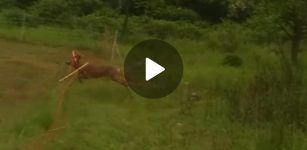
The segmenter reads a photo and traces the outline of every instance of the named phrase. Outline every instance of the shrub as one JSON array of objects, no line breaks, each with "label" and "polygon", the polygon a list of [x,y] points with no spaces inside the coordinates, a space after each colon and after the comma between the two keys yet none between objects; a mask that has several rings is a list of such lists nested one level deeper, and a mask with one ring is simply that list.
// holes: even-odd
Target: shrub
[{"label": "shrub", "polygon": [[201,29],[195,26],[188,24],[185,25],[181,27],[179,27],[179,29],[176,34],[177,34],[178,37],[182,39],[190,39],[197,40],[201,38],[202,36]]},{"label": "shrub", "polygon": [[119,29],[120,27],[119,20],[118,22],[117,18],[113,18],[102,16],[98,16],[94,14],[90,15],[89,15],[82,17],[75,17],[71,20],[73,20],[71,26],[75,28],[79,28],[91,30],[93,31],[104,32],[104,31],[106,28]]},{"label": "shrub", "polygon": [[70,12],[69,12],[70,10],[67,5],[63,0],[41,0],[32,7],[32,13],[36,16],[40,18],[44,18],[44,23],[53,23],[53,21],[54,19],[66,21],[68,17]]},{"label": "shrub", "polygon": [[145,25],[144,28],[145,32],[149,34],[150,35],[154,36],[158,38],[163,39],[174,36],[178,30],[176,24],[172,22],[164,21],[158,20],[160,21],[153,21],[149,24]]},{"label": "shrub", "polygon": [[183,8],[168,6],[167,8],[163,8],[157,9],[150,15],[152,16],[156,19],[170,20],[175,21],[181,20],[182,21],[194,21],[199,20],[200,16],[195,12],[192,10]]},{"label": "shrub", "polygon": [[223,60],[223,65],[226,65],[234,67],[238,67],[242,65],[243,61],[238,55],[232,54],[228,54],[228,56],[227,54]]},{"label": "shrub", "polygon": [[246,42],[246,38],[244,35],[244,30],[242,26],[234,23],[228,22],[224,22],[224,23],[215,27],[213,31],[211,29],[207,31],[208,35],[207,42],[208,40],[208,46],[213,49],[216,49],[221,50],[224,52],[234,52],[240,49],[242,45],[242,44]]},{"label": "shrub", "polygon": [[247,83],[243,84],[240,82],[228,89],[219,89],[219,94],[224,93],[224,96],[229,105],[230,116],[231,120],[248,124],[261,123],[270,123],[279,122],[285,125],[294,125],[301,129],[306,129],[307,118],[305,114],[307,113],[306,107],[307,107],[304,83],[301,73],[294,73],[290,75],[283,70],[281,66],[275,64],[261,63],[256,69],[252,78]]},{"label": "shrub", "polygon": [[179,22],[172,22],[160,20],[154,20],[156,21],[152,21],[143,27],[145,32],[150,35],[162,39],[170,38],[189,39],[197,39],[201,38],[202,34],[199,28],[190,24],[186,24]]},{"label": "shrub", "polygon": [[2,11],[2,15],[4,19],[9,25],[13,25],[22,26],[26,18],[30,17],[29,16],[26,12],[26,11],[23,10],[18,8],[13,8],[15,9],[10,9],[4,10]]}]

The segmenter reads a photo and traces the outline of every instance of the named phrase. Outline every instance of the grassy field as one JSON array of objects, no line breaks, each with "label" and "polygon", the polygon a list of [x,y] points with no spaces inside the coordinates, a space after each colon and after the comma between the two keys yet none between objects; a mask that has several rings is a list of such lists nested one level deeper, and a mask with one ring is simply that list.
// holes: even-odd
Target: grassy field
[{"label": "grassy field", "polygon": [[[274,87],[284,86],[277,80],[284,77],[277,72],[278,65],[270,66],[279,63],[279,58],[275,55],[267,52],[269,48],[251,45],[249,51],[242,50],[236,53],[243,58],[243,67],[232,67],[221,65],[226,54],[218,50],[212,50],[207,42],[171,39],[167,41],[175,46],[182,55],[185,69],[182,82],[175,92],[165,98],[154,100],[145,99],[134,94],[131,98],[129,91],[107,79],[88,80],[82,83],[76,82],[66,91],[64,100],[62,129],[57,130],[54,138],[47,142],[41,149],[74,150],[95,150],[99,149],[114,150],[209,150],[303,150],[307,149],[307,142],[305,115],[306,105],[305,92],[300,94],[299,101],[302,107],[293,113],[301,116],[297,120],[291,119],[287,122],[279,118],[286,118],[296,107],[287,103],[290,107],[284,108],[284,103],[278,103],[284,99],[290,101],[296,99],[289,90],[282,93],[275,91]],[[84,53],[95,54],[103,59],[108,58],[107,53],[99,51],[102,41],[98,38],[94,38],[82,31],[42,27],[38,28],[29,28],[21,35],[20,28],[10,28],[1,26],[0,31],[0,66],[1,70],[0,79],[0,150],[25,149],[28,144],[36,140],[53,122],[53,114],[56,108],[57,97],[59,93],[59,86],[58,79],[65,75],[67,68],[64,63],[68,58],[72,48],[89,49]],[[117,45],[124,56],[135,43],[131,41]],[[254,109],[258,103],[252,103],[258,99],[260,104],[259,109]],[[262,84],[266,83],[273,88],[268,88]],[[256,61],[259,56],[261,62]],[[117,58],[117,63],[122,61]],[[263,119],[264,115],[269,117]]]}]

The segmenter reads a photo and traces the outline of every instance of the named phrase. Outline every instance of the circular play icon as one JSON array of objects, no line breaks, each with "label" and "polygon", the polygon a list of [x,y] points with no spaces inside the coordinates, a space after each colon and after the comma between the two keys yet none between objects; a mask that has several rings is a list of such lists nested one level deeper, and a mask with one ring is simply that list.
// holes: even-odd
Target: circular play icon
[{"label": "circular play icon", "polygon": [[179,84],[181,80],[183,72],[183,65],[182,60],[179,54],[175,48],[171,45],[163,41],[159,40],[145,40],[134,46],[130,51],[125,59],[124,68],[125,77],[128,82],[129,87],[136,93],[143,97],[150,98],[160,98],[166,96],[175,90]]}]

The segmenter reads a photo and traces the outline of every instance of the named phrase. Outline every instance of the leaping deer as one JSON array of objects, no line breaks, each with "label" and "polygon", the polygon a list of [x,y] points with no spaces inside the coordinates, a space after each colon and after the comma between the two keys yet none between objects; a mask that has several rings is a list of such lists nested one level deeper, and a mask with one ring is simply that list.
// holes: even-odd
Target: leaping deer
[{"label": "leaping deer", "polygon": [[120,69],[120,68],[108,65],[102,65],[86,64],[88,65],[81,64],[80,60],[82,59],[82,55],[78,54],[74,49],[72,52],[72,54],[70,59],[71,60],[65,63],[75,69],[79,69],[78,72],[79,72],[78,77],[79,81],[81,81],[81,79],[100,78],[101,77],[108,77],[114,81],[126,87],[127,87],[127,81],[126,81],[124,76]]}]

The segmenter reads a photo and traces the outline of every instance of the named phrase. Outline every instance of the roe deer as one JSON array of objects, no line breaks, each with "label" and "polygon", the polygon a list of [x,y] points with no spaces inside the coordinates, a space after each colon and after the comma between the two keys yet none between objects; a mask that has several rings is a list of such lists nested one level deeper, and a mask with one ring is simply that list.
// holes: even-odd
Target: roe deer
[{"label": "roe deer", "polygon": [[[81,79],[98,78],[103,77],[111,77],[109,78],[116,82],[117,82],[126,87],[127,87],[127,83],[123,74],[120,69],[120,68],[108,65],[96,65],[90,64],[80,70],[78,76],[79,81],[81,81]],[[80,61],[82,59],[82,55],[78,54],[74,49],[72,52],[72,54],[70,59],[71,60],[65,63],[68,65],[69,65],[75,69],[76,69],[83,65]]]}]

